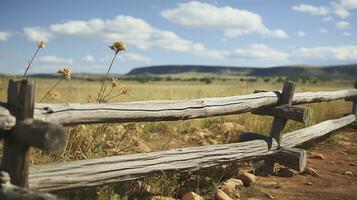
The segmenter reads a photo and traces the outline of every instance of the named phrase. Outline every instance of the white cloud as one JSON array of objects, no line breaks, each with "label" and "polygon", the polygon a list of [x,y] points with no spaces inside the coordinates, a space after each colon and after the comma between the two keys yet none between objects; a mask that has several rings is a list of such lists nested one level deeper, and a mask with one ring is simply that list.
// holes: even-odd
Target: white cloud
[{"label": "white cloud", "polygon": [[323,17],[322,20],[326,22],[329,22],[334,20],[333,17],[329,16],[325,16],[327,17]]},{"label": "white cloud", "polygon": [[53,55],[49,55],[47,56],[43,56],[38,58],[37,61],[43,63],[47,63],[64,64],[71,64],[73,63],[73,59],[69,59],[60,57]]},{"label": "white cloud", "polygon": [[178,7],[173,9],[168,9],[161,12],[161,16],[168,20],[172,22],[183,26],[192,27],[202,28],[223,29],[225,37],[236,37],[244,34],[248,34],[255,33],[265,36],[273,37],[278,38],[286,38],[287,36],[284,30],[280,29],[271,30],[266,27],[263,23],[262,18],[256,13],[245,10],[236,9],[228,6],[222,7],[218,7],[214,5],[201,2],[193,1],[191,2],[178,4]]},{"label": "white cloud", "polygon": [[151,58],[137,54],[130,53],[126,53],[120,56],[120,58],[124,61],[132,61],[141,62],[146,64],[150,64],[151,62]]},{"label": "white cloud", "polygon": [[357,46],[355,45],[348,45],[344,46],[326,46],[307,48],[300,48],[296,50],[292,53],[292,55],[295,59],[308,61],[315,60],[321,61],[322,60],[337,60],[342,61],[353,60],[357,60]]},{"label": "white cloud", "polygon": [[335,24],[335,25],[337,29],[345,29],[349,27],[350,25],[350,23],[346,21],[340,21]]},{"label": "white cloud", "polygon": [[53,36],[54,35],[47,30],[43,28],[39,27],[25,27],[24,30],[24,32],[26,36],[29,41],[33,41],[35,42],[42,41],[49,42],[47,41],[53,37]]},{"label": "white cloud", "polygon": [[35,33],[41,32],[42,34],[45,30],[49,30],[49,38],[56,34],[71,36],[86,37],[91,38],[102,39],[110,41],[117,40],[122,40],[128,43],[129,49],[131,44],[132,45],[140,49],[159,48],[172,51],[191,53],[201,56],[212,58],[224,58],[218,52],[217,50],[208,50],[203,44],[190,41],[180,37],[174,32],[157,29],[153,27],[145,21],[141,19],[128,16],[119,15],[113,19],[94,19],[86,21],[68,21],[64,23],[50,25],[49,28],[31,27],[26,28],[27,33],[30,28]]},{"label": "white cloud", "polygon": [[320,30],[319,28],[320,33],[325,34],[329,32],[325,29],[321,28]]},{"label": "white cloud", "polygon": [[91,62],[95,61],[95,58],[93,56],[88,54],[88,55],[83,56],[81,59],[83,61],[87,62]]},{"label": "white cloud", "polygon": [[306,35],[304,31],[300,30],[300,32],[299,30],[297,34],[301,37],[305,37]]},{"label": "white cloud", "polygon": [[[351,16],[351,11],[357,9],[357,0],[340,0],[338,1],[333,1],[326,5],[322,6],[315,6],[308,4],[303,4],[292,6],[293,10],[301,12],[305,12],[314,15],[324,16],[329,14],[333,14],[339,17],[344,19]],[[325,21],[332,21],[332,18],[326,17],[322,19]]]},{"label": "white cloud", "polygon": [[331,5],[334,10],[334,13],[338,16],[344,19],[345,18],[350,17],[351,15],[350,11],[357,9],[357,0],[340,0],[340,2],[336,3],[337,2],[332,2]]},{"label": "white cloud", "polygon": [[348,37],[352,35],[350,32],[343,32],[342,35]]},{"label": "white cloud", "polygon": [[234,58],[243,59],[255,59],[262,60],[283,61],[287,61],[289,57],[289,55],[288,54],[278,50],[272,48],[265,44],[257,43],[258,44],[253,44],[251,45],[247,48],[238,48],[233,51],[230,55],[230,57]]},{"label": "white cloud", "polygon": [[0,42],[4,42],[8,40],[8,38],[12,36],[12,33],[8,32],[0,32]]},{"label": "white cloud", "polygon": [[295,5],[291,8],[294,10],[299,12],[303,12],[308,13],[312,15],[318,15],[323,16],[328,14],[329,12],[327,8],[323,6],[318,7],[308,4],[301,4],[299,5]]},{"label": "white cloud", "polygon": [[341,5],[347,9],[352,9],[350,10],[355,9],[357,8],[357,0],[341,0]]},{"label": "white cloud", "polygon": [[339,17],[344,19],[345,18],[349,17],[351,15],[349,11],[345,7],[340,4],[333,2],[331,3],[334,14]]}]

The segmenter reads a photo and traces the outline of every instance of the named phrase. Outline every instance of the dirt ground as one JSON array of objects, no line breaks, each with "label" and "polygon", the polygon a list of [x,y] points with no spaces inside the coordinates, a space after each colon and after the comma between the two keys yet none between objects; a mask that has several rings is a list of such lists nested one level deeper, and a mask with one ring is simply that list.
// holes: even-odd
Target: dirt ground
[{"label": "dirt ground", "polygon": [[[265,192],[272,195],[270,198],[278,199],[291,200],[295,199],[304,200],[320,199],[325,200],[357,200],[357,130],[347,130],[340,133],[308,150],[308,156],[312,153],[324,155],[324,159],[313,159],[308,157],[307,166],[313,168],[320,176],[318,177],[307,174],[298,174],[292,177],[279,177],[275,176],[265,177],[259,177],[257,182],[269,182],[274,181],[278,183],[278,186],[272,187],[261,187]],[[269,199],[267,196],[262,199]]]}]

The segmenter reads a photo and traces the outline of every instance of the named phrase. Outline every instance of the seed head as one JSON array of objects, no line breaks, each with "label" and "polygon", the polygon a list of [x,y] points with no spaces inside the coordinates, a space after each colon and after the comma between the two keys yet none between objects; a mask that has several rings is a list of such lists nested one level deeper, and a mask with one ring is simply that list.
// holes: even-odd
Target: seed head
[{"label": "seed head", "polygon": [[46,47],[46,45],[44,41],[39,41],[38,44],[38,48],[41,48],[42,49]]},{"label": "seed head", "polygon": [[62,96],[57,92],[55,91],[50,91],[48,94],[49,97],[54,100],[58,99],[58,98]]},{"label": "seed head", "polygon": [[57,73],[63,78],[69,80],[71,79],[71,72],[70,68],[68,68],[64,67],[64,68],[58,70]]},{"label": "seed head", "polygon": [[109,44],[110,49],[111,49],[117,53],[120,51],[126,51],[127,49],[127,48],[124,42],[122,41],[117,41],[113,42],[110,46]]},{"label": "seed head", "polygon": [[111,80],[112,82],[112,87],[114,88],[118,86],[117,80],[118,79],[113,77]]}]

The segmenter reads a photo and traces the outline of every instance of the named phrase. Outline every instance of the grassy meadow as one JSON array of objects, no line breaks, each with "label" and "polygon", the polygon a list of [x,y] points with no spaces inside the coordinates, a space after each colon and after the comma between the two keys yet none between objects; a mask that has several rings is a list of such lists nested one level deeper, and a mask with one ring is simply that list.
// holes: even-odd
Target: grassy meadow
[{"label": "grassy meadow", "polygon": [[[81,125],[68,128],[68,140],[65,151],[53,154],[46,153],[33,149],[31,153],[31,164],[41,164],[72,160],[155,151],[183,147],[236,142],[239,132],[244,131],[258,132],[264,134],[268,134],[272,121],[271,117],[259,116],[248,114],[182,121],[141,123]],[[112,90],[119,93],[124,87],[128,92],[110,102],[125,102],[134,101],[183,99],[230,96],[248,94],[255,90],[281,90],[285,78],[252,78],[232,76],[207,76],[210,81],[191,79],[198,74],[183,74],[162,78],[158,81],[147,81],[143,82],[132,80],[118,80],[118,86]],[[176,174],[169,177],[165,175],[144,179],[140,184],[144,183],[151,186],[150,192],[158,195],[171,196],[175,193],[178,186],[184,185],[204,196],[208,196],[223,177],[222,171],[218,171],[220,175],[206,176],[204,171],[189,173],[184,175]],[[42,102],[46,103],[85,103],[94,102],[100,87],[100,80],[73,79],[61,82],[55,90],[56,94],[48,97]],[[142,194],[141,190],[133,186],[139,182],[133,181],[113,185],[74,191],[64,195],[73,199],[133,199],[133,196]],[[290,131],[305,127],[330,118],[339,117],[346,113],[351,112],[351,104],[342,100],[331,102],[306,105],[309,113],[309,118],[306,124],[297,123],[289,121],[284,131]],[[344,80],[323,81],[319,80],[297,80],[296,92],[331,90],[347,89],[353,86],[352,81]],[[36,103],[40,100],[49,88],[55,83],[57,79],[41,78],[34,78],[37,84]],[[1,77],[0,82],[0,100],[5,102],[7,84],[9,77]]]}]

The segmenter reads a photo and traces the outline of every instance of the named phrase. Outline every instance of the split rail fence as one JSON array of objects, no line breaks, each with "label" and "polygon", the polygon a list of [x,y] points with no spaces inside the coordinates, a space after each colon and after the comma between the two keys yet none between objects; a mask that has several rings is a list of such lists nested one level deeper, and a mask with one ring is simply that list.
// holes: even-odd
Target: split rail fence
[{"label": "split rail fence", "polygon": [[[166,172],[174,172],[194,170],[235,162],[261,159],[265,160],[263,173],[271,174],[275,163],[279,163],[299,171],[303,171],[306,163],[306,151],[294,147],[328,134],[333,131],[347,126],[356,123],[357,107],[357,80],[353,89],[334,91],[294,93],[296,83],[286,82],[281,92],[257,91],[253,94],[227,97],[184,100],[152,101],[145,101],[125,103],[85,104],[74,103],[52,104],[35,104],[35,82],[30,80],[10,80],[8,85],[7,102],[0,103],[0,135],[4,142],[0,178],[1,183],[0,194],[0,199],[10,199],[16,197],[35,199],[39,197],[46,199],[57,198],[44,192],[53,192],[138,179]],[[29,167],[29,147],[35,147],[48,152],[61,151],[65,146],[67,137],[64,127],[81,124],[166,121],[181,120],[246,113],[248,112],[260,115],[268,115],[274,117],[269,137],[265,137],[259,134],[240,133],[240,143],[221,144],[128,155],[104,157],[102,158],[37,165]],[[282,134],[285,125],[288,120],[306,122],[307,110],[293,105],[339,100],[343,99],[353,102],[352,112],[341,118],[328,120],[306,128]]]}]

